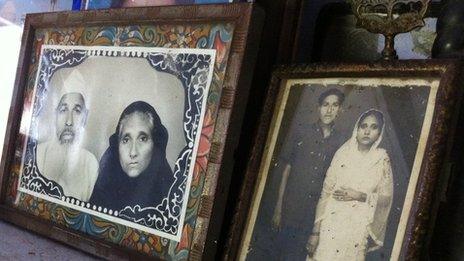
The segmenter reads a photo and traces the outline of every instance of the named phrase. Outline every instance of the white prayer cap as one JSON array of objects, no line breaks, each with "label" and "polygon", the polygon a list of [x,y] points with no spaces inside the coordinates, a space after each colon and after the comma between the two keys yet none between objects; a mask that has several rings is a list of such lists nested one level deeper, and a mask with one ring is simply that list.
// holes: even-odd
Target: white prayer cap
[{"label": "white prayer cap", "polygon": [[[64,69],[57,71],[50,82],[51,88],[56,88],[51,92],[55,94],[53,98],[53,104],[55,109],[58,106],[60,101],[64,95],[71,93],[78,93],[82,95],[86,108],[89,108],[90,99],[87,99],[86,94],[89,90],[85,79],[81,72],[77,69],[70,68],[68,69]],[[57,90],[59,87],[59,91]]]}]

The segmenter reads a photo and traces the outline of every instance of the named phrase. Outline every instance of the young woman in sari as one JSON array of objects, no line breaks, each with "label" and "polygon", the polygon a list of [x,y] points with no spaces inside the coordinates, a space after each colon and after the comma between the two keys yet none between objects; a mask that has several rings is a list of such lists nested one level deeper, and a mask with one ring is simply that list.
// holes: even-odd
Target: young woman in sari
[{"label": "young woman in sari", "polygon": [[307,244],[309,260],[364,260],[367,252],[377,249],[383,246],[388,218],[392,202],[393,190],[393,183],[390,159],[385,149],[378,148],[384,134],[384,118],[382,112],[372,109],[361,114],[355,125],[352,136],[347,142],[338,149],[327,172],[323,187],[323,191],[317,206],[314,227]]}]

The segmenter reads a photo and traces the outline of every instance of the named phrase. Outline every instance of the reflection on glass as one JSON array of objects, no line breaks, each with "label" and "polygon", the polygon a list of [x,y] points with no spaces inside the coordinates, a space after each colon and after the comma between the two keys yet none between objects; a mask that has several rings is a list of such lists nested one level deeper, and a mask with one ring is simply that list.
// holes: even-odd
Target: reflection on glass
[{"label": "reflection on glass", "polygon": [[[3,143],[5,131],[14,83],[21,41],[21,36],[22,28],[25,18],[26,13],[32,13],[54,11],[69,10],[72,6],[72,0],[28,0],[26,1],[0,0],[0,57],[2,57],[0,63],[0,81],[2,84],[0,95],[0,147],[3,148]],[[3,150],[0,149],[0,157]]]}]

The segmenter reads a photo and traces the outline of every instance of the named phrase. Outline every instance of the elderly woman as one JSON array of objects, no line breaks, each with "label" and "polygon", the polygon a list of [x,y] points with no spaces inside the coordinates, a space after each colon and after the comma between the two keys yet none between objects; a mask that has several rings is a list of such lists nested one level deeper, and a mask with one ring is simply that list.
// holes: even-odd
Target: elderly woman
[{"label": "elderly woman", "polygon": [[163,198],[167,196],[174,179],[172,171],[166,159],[166,149],[168,138],[168,132],[161,122],[160,118],[152,106],[142,101],[138,101],[131,104],[122,112],[115,132],[109,139],[109,147],[103,155],[99,165],[99,175],[90,200],[92,204],[119,211],[127,206],[154,207],[162,202]]},{"label": "elderly woman", "polygon": [[372,109],[363,113],[359,118],[354,128],[352,136],[336,153],[327,172],[323,187],[323,191],[317,206],[313,231],[308,241],[308,259],[319,260],[364,260],[366,252],[374,250],[383,246],[388,218],[392,202],[393,188],[392,170],[389,157],[386,150],[378,147],[384,133],[384,117],[380,111]]}]

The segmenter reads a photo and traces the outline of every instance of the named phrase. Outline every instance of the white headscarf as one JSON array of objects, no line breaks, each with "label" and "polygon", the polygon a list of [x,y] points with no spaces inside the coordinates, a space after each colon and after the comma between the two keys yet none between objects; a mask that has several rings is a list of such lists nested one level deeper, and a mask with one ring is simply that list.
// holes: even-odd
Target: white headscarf
[{"label": "white headscarf", "polygon": [[[377,140],[373,143],[368,152],[362,153],[358,148],[357,134],[358,128],[362,118],[374,111],[380,113],[383,118],[383,113],[374,109],[370,109],[360,115],[354,127],[351,138],[345,143],[337,151],[327,172],[321,197],[317,206],[315,222],[325,219],[328,201],[332,200],[332,194],[335,189],[338,175],[349,175],[348,170],[357,172],[354,174],[365,173],[379,173],[378,181],[375,191],[367,195],[367,203],[375,207],[372,212],[367,214],[370,222],[367,228],[368,233],[374,242],[374,245],[367,248],[370,252],[382,246],[385,237],[386,227],[392,202],[393,194],[393,180],[390,160],[385,149],[379,148],[381,142],[384,134],[385,126],[385,121],[382,127],[381,131]],[[364,177],[369,179],[369,176]]]},{"label": "white headscarf", "polygon": [[381,114],[384,122],[383,112],[375,109],[369,109],[360,115],[356,122],[352,134],[351,138],[341,146],[337,153],[347,153],[353,161],[358,161],[359,163],[364,165],[367,169],[378,162],[379,160],[383,159],[386,152],[383,148],[379,148],[379,143],[380,144],[383,138],[385,127],[385,121],[383,124],[378,138],[372,145],[367,153],[360,152],[358,148],[357,133],[361,119],[366,117],[365,115],[375,112]]}]

